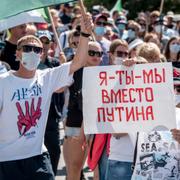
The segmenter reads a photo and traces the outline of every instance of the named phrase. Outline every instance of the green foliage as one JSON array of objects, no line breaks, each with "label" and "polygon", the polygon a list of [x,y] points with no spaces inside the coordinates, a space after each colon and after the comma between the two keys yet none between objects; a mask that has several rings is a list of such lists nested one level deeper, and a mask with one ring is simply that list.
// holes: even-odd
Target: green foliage
[{"label": "green foliage", "polygon": [[[134,18],[137,17],[137,13],[142,11],[146,11],[159,10],[161,2],[161,0],[126,0],[122,0],[122,7],[127,10],[129,11],[128,17],[130,18]],[[91,9],[93,5],[102,5],[106,7],[109,11],[113,7],[116,2],[116,0],[84,0],[85,4],[89,11]],[[180,0],[164,0],[164,4],[163,13],[166,14],[168,10],[169,11],[173,11],[175,13],[180,14]]]}]

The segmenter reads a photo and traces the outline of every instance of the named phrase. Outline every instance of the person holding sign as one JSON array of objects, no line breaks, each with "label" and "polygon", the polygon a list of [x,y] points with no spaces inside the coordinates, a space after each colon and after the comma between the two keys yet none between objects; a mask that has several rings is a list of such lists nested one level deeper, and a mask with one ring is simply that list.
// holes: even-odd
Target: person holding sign
[{"label": "person holding sign", "polygon": [[[83,168],[85,157],[86,159],[86,147],[84,150],[82,147],[84,143],[87,139],[85,137],[83,130],[82,123],[83,119],[82,104],[82,84],[83,68],[82,68],[75,72],[73,77],[74,79],[74,83],[69,87],[70,95],[69,100],[67,117],[65,129],[65,137],[63,147],[64,159],[65,159],[67,174],[67,179],[70,180],[78,180],[80,179],[81,169]],[[101,63],[103,53],[100,44],[96,42],[89,42],[88,55],[86,58],[86,62],[85,66],[97,66]]]},{"label": "person holding sign", "polygon": [[[131,136],[130,134],[126,133],[119,133],[117,134],[113,134],[110,141],[110,151],[108,160],[107,165],[105,180],[112,180],[110,179],[117,180],[121,179],[126,180],[130,180],[131,178],[132,172],[131,168],[133,160],[133,155],[134,145],[135,137],[134,139],[130,138],[135,136],[135,133],[131,133],[134,134]],[[115,65],[124,65],[128,66],[129,65],[134,64],[134,61],[129,59],[126,63],[126,61],[128,58],[129,53],[128,52],[128,43],[124,40],[119,40],[119,39],[113,41],[110,46],[110,64]]]},{"label": "person holding sign", "polygon": [[[180,143],[180,129],[174,129],[170,132],[167,128],[163,127],[158,127],[153,129],[153,131],[149,132],[139,132],[137,144],[136,154],[134,156],[136,160],[134,171],[132,176],[132,180],[139,179],[159,179],[157,180],[164,179],[171,179],[175,180],[180,178],[179,175],[179,165],[180,160],[179,153],[179,146],[178,141]],[[156,63],[161,62],[160,57],[160,51],[158,47],[153,43],[143,43],[138,50],[137,54],[142,57],[146,58],[149,63]],[[179,122],[180,124],[179,115],[179,108],[176,108],[176,116],[177,128],[179,128]],[[177,101],[177,107],[180,101],[176,97]],[[175,87],[175,93],[178,94],[178,89],[177,91]]]},{"label": "person holding sign", "polygon": [[20,63],[20,68],[16,71],[10,71],[1,75],[0,78],[0,180],[10,180],[14,179],[23,180],[55,180],[50,162],[49,155],[44,145],[44,137],[51,97],[54,91],[61,92],[72,83],[72,74],[83,66],[85,62],[88,49],[89,36],[92,31],[92,26],[93,26],[91,17],[86,13],[83,17],[81,24],[82,30],[78,49],[76,55],[71,63],[65,63],[58,67],[45,70],[37,70],[37,67],[40,62],[43,47],[41,41],[36,37],[31,35],[25,36],[18,40],[17,47],[16,56]]}]

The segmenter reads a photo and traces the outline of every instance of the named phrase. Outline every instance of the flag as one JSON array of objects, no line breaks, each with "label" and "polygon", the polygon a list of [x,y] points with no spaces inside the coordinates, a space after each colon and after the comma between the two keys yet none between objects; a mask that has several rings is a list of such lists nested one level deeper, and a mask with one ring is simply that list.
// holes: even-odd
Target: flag
[{"label": "flag", "polygon": [[117,0],[116,4],[114,6],[110,11],[111,14],[116,10],[120,12],[121,10],[122,12],[122,5],[121,0]]},{"label": "flag", "polygon": [[0,20],[3,19],[7,18],[7,17],[16,15],[22,12],[31,10],[40,8],[54,5],[59,4],[67,3],[70,2],[74,1],[72,0],[1,0],[0,5]]},{"label": "flag", "polygon": [[42,16],[46,21],[46,22],[50,23],[50,19],[47,7],[45,7],[43,8],[37,9],[37,10]]}]

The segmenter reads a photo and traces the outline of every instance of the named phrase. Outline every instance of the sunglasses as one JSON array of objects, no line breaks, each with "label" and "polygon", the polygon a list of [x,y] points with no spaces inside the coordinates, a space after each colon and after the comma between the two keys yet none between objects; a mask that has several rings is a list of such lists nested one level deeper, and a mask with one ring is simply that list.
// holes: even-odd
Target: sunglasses
[{"label": "sunglasses", "polygon": [[127,57],[128,56],[128,52],[118,51],[114,52],[116,53],[117,57],[123,57],[123,56]]},{"label": "sunglasses", "polygon": [[28,45],[23,45],[25,46],[20,47],[24,50],[22,51],[28,53],[33,51],[34,53],[38,54],[42,53],[42,48],[40,47]]},{"label": "sunglasses", "polygon": [[89,56],[94,57],[94,56],[101,57],[103,56],[103,52],[99,51],[89,50],[88,53]]},{"label": "sunglasses", "polygon": [[78,46],[79,42],[72,42],[72,45],[76,47]]},{"label": "sunglasses", "polygon": [[180,92],[180,88],[176,88],[176,90],[179,94]]},{"label": "sunglasses", "polygon": [[180,93],[180,85],[174,85],[174,89],[176,89],[176,92]]},{"label": "sunglasses", "polygon": [[48,45],[50,44],[50,41],[41,41],[43,44]]},{"label": "sunglasses", "polygon": [[106,26],[107,24],[107,22],[102,22],[98,21],[100,22],[96,22],[96,25],[101,26]]}]

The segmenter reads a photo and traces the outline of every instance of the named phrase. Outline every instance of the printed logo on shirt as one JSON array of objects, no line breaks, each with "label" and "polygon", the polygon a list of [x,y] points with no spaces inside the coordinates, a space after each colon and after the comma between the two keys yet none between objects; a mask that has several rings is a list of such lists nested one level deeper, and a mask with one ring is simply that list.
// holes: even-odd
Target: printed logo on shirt
[{"label": "printed logo on shirt", "polygon": [[24,88],[18,89],[14,92],[12,97],[11,100],[11,101],[15,100],[18,101],[28,99],[31,97],[35,97],[41,95],[42,93],[42,91],[41,86],[36,83],[33,87],[32,85],[32,88],[28,89],[29,88]]},{"label": "printed logo on shirt", "polygon": [[[25,112],[24,114],[22,108],[19,102],[16,102],[16,106],[19,113],[18,117],[18,121],[17,124],[20,135],[21,136],[25,135],[25,134],[31,127],[35,127],[37,124],[37,122],[40,118],[42,113],[41,109],[41,105],[42,99],[40,96],[38,99],[37,105],[36,107],[34,99],[33,97],[30,105],[30,101],[25,101]],[[35,134],[30,134],[31,136]],[[35,110],[35,106],[36,108]]]}]

